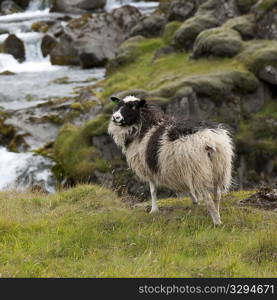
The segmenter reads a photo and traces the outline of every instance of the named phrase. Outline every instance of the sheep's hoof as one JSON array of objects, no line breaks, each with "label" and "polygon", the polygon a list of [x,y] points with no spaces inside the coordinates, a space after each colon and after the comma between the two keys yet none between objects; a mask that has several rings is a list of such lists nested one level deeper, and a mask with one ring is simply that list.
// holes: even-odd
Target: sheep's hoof
[{"label": "sheep's hoof", "polygon": [[224,225],[223,224],[220,219],[219,221],[215,222],[214,221],[214,226],[217,227]]},{"label": "sheep's hoof", "polygon": [[155,209],[151,209],[150,214],[154,214],[152,215],[159,213],[159,209],[157,208]]}]

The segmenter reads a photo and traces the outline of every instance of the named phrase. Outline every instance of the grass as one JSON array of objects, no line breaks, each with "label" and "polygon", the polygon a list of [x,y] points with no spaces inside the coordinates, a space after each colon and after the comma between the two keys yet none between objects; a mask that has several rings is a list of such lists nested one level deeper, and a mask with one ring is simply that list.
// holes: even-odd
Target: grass
[{"label": "grass", "polygon": [[136,57],[135,61],[119,68],[117,71],[109,75],[107,79],[103,83],[103,92],[99,95],[103,100],[107,100],[112,94],[128,90],[137,89],[142,89],[150,92],[159,88],[172,82],[175,84],[184,79],[196,75],[214,74],[222,72],[235,71],[246,72],[246,70],[242,63],[236,60],[229,58],[202,58],[195,60],[191,60],[189,52],[175,53],[167,55],[153,61],[154,54],[158,49],[164,45],[161,39],[147,39],[139,43],[139,56],[137,48],[134,54]]},{"label": "grass", "polygon": [[277,256],[276,213],[252,208],[240,207],[235,204],[238,200],[249,196],[252,192],[237,192],[226,195],[222,210],[223,227],[214,228],[204,207],[195,208],[191,206],[189,199],[168,199],[160,200],[161,213],[155,217],[148,214],[149,204],[144,203],[135,208],[131,208],[120,201],[114,193],[104,188],[94,185],[81,185],[52,195],[46,195],[36,192],[20,193],[8,191],[0,193],[0,272],[2,277],[168,277],[273,277],[277,275]]}]

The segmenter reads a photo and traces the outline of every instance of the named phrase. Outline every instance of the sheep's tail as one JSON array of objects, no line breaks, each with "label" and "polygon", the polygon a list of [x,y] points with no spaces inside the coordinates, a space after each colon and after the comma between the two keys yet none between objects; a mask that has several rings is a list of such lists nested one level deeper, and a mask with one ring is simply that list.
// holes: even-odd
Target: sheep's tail
[{"label": "sheep's tail", "polygon": [[224,193],[228,192],[232,184],[232,164],[234,155],[234,151],[233,142],[229,131],[223,127],[219,127],[216,131],[215,146],[215,151],[213,154],[212,161],[213,169],[214,185],[220,192]]}]

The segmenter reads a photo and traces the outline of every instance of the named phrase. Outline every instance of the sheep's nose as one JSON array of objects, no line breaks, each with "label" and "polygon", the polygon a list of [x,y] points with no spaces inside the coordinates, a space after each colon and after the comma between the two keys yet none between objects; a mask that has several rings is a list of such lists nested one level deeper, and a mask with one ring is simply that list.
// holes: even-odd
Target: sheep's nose
[{"label": "sheep's nose", "polygon": [[112,119],[114,122],[120,122],[122,118],[120,115],[114,115]]},{"label": "sheep's nose", "polygon": [[113,116],[113,121],[115,121],[119,120],[119,117],[117,116]]}]

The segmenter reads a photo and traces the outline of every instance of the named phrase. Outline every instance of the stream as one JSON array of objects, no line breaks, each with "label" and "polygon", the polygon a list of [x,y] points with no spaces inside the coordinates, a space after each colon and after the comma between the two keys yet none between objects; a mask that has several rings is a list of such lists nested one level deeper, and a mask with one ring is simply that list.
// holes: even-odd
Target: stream
[{"label": "stream", "polygon": [[[81,85],[91,84],[90,78],[94,78],[95,81],[105,78],[105,68],[81,69],[78,67],[52,65],[49,57],[43,57],[40,45],[44,34],[32,31],[32,23],[39,21],[44,21],[55,20],[66,15],[59,13],[50,13],[50,6],[48,1],[42,0],[32,0],[27,9],[23,12],[0,16],[0,43],[6,40],[9,34],[14,34],[24,42],[26,57],[25,62],[19,63],[12,55],[0,53],[0,72],[9,71],[15,75],[0,75],[0,107],[2,112],[7,112],[13,116],[5,122],[12,125],[20,129],[21,124],[17,116],[20,116],[20,112],[35,108],[40,104],[49,100],[49,98],[68,97],[73,95],[73,89]],[[11,152],[0,144],[0,190],[11,189],[24,189],[32,187],[39,187],[49,193],[55,192],[57,182],[51,170],[55,163],[52,160],[34,153],[33,150],[43,146],[40,142],[38,137],[38,140],[32,140],[28,150],[20,149],[20,153]],[[158,2],[133,2],[129,0],[108,0],[105,8],[108,12],[123,5],[128,4],[135,6],[143,13],[147,14],[152,12],[157,6]],[[63,84],[55,83],[58,79],[67,77],[68,84]],[[67,22],[61,22],[61,26],[65,26]],[[58,134],[54,131],[53,136]],[[80,17],[76,15],[70,17]]]}]

